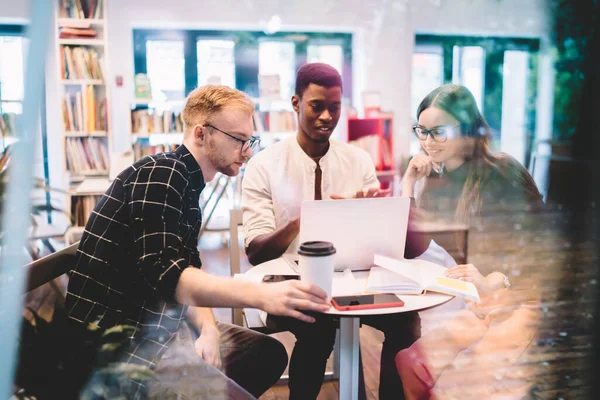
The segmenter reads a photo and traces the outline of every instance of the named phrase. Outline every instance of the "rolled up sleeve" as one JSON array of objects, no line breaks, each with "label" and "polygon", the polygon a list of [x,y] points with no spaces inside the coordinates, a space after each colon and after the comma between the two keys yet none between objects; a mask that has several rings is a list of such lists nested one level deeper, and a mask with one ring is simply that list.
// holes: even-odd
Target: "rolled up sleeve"
[{"label": "rolled up sleeve", "polygon": [[256,161],[256,159],[251,159],[247,166],[242,183],[242,200],[243,224],[245,232],[244,246],[247,248],[252,241],[258,236],[271,233],[276,229],[276,223],[272,196],[268,176],[263,166]]},{"label": "rolled up sleeve", "polygon": [[184,211],[184,195],[189,185],[188,176],[185,165],[178,161],[170,159],[161,159],[149,165],[141,167],[129,184],[131,200],[131,219],[134,245],[132,251],[137,261],[136,268],[148,290],[155,296],[165,300],[172,300],[182,271],[189,266],[188,261],[180,255],[183,245],[180,228]]}]

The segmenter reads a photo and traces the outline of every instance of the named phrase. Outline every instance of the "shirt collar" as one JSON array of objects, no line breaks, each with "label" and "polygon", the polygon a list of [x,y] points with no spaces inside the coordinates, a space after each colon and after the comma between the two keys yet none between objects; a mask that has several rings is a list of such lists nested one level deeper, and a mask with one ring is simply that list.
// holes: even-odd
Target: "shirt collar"
[{"label": "shirt collar", "polygon": [[193,190],[203,190],[205,186],[204,178],[202,172],[198,163],[194,157],[189,151],[186,146],[182,144],[175,151],[175,153],[180,160],[185,164],[188,171],[190,175],[190,178]]},{"label": "shirt collar", "polygon": [[[305,161],[309,162],[310,165],[314,165],[316,164],[314,160],[308,155],[307,155],[301,147],[298,142],[297,137],[293,136],[295,137],[289,138],[293,141],[292,145],[296,151],[297,152],[298,152]],[[331,154],[333,150],[333,146],[332,139],[330,139],[329,142],[329,147],[326,153],[320,158],[319,163],[320,165],[329,158],[330,152]]]}]

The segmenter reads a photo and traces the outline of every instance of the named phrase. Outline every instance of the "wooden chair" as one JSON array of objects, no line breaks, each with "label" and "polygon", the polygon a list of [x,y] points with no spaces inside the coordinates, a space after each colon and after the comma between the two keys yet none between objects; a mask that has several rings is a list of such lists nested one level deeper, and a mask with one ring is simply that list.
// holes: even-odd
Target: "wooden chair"
[{"label": "wooden chair", "polygon": [[27,292],[31,291],[41,286],[46,283],[50,282],[67,272],[74,267],[75,263],[77,249],[79,245],[79,241],[56,252],[41,258],[30,263],[25,266],[28,270],[28,280],[26,288]]}]

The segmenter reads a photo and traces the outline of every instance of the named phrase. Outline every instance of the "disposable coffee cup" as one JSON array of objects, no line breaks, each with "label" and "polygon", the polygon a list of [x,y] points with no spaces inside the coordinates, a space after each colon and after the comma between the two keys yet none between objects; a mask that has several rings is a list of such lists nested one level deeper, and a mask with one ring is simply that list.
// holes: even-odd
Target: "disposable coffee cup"
[{"label": "disposable coffee cup", "polygon": [[323,289],[327,294],[328,298],[331,298],[334,267],[334,258],[336,250],[332,243],[325,241],[309,241],[301,244],[298,250],[299,258],[299,268],[301,281],[311,283],[316,285]]}]

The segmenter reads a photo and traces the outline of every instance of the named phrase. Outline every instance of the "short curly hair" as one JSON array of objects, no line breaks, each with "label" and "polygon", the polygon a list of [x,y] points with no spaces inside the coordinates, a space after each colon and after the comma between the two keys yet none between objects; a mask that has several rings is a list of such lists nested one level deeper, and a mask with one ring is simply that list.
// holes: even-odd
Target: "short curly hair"
[{"label": "short curly hair", "polygon": [[255,107],[250,97],[244,92],[226,86],[216,85],[205,85],[197,88],[189,93],[182,113],[184,128],[186,133],[196,124],[204,122],[215,114],[225,109],[237,109],[246,112],[250,115],[254,113]]},{"label": "short curly hair", "polygon": [[301,97],[311,83],[328,88],[335,87],[339,87],[343,90],[342,78],[337,70],[329,64],[321,63],[309,63],[303,65],[298,69],[296,77],[295,94],[300,97]]}]

